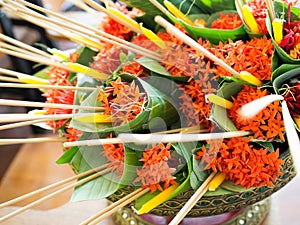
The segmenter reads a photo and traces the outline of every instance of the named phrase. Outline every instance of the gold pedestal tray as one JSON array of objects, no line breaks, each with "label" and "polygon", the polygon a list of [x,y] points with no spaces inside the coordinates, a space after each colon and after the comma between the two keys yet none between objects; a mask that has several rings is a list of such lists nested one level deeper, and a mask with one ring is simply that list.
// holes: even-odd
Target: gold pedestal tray
[{"label": "gold pedestal tray", "polygon": [[[265,219],[268,214],[270,207],[270,199],[268,198],[249,206],[248,206],[240,210],[213,216],[201,217],[187,217],[179,224],[184,225],[261,225]],[[172,217],[163,216],[159,216],[148,214],[142,215],[140,216],[136,214],[129,208],[123,208],[113,215],[113,220],[119,225],[167,225],[171,221]]]},{"label": "gold pedestal tray", "polygon": [[[250,189],[244,192],[238,192],[230,194],[223,195],[209,196],[203,196],[199,201],[187,215],[187,217],[204,217],[222,214],[244,209],[248,206],[252,205],[267,198],[290,182],[296,174],[293,164],[292,158],[288,151],[283,152],[280,157],[284,160],[284,164],[282,170],[283,175],[277,179],[273,187],[269,187],[265,186],[263,187]],[[150,211],[151,215],[161,216],[174,217],[180,210],[184,205],[192,196],[195,192],[192,190],[187,190],[174,198],[170,200],[165,202],[159,206]],[[130,193],[134,191],[134,186],[129,186],[125,188],[118,191],[112,195],[107,198],[109,201],[114,202],[126,196]],[[129,207],[134,206],[133,202]]]}]

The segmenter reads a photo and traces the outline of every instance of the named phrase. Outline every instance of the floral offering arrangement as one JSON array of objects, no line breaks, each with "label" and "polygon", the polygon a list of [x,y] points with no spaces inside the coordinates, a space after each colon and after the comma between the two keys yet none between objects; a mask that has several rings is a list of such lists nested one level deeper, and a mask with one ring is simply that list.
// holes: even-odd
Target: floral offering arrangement
[{"label": "floral offering arrangement", "polygon": [[[201,198],[231,196],[256,192],[258,197],[236,205],[232,211],[254,203],[267,197],[290,181],[295,174],[294,168],[287,168],[288,156],[298,157],[300,149],[299,135],[300,127],[300,77],[299,60],[300,56],[299,9],[296,1],[262,0],[184,1],[128,0],[117,3],[106,1],[102,5],[91,0],[84,0],[86,7],[103,13],[97,27],[89,27],[46,9],[41,8],[23,0],[5,0],[0,3],[6,11],[45,28],[53,30],[80,44],[78,48],[67,52],[48,48],[44,51],[17,42],[6,37],[7,47],[3,47],[4,53],[34,61],[48,66],[33,76],[14,72],[18,79],[25,84],[9,84],[13,87],[24,86],[41,89],[46,103],[25,102],[27,106],[43,107],[22,117],[10,118],[3,122],[13,122],[15,127],[33,124],[52,130],[60,136],[53,141],[62,141],[63,155],[57,160],[57,164],[69,164],[77,175],[78,181],[72,197],[73,201],[107,198],[114,202],[95,218],[87,220],[81,224],[95,224],[129,203],[138,215],[155,213],[155,209],[190,191],[194,194],[184,203],[182,210],[170,212],[173,218],[170,224],[175,225],[185,218]],[[199,215],[213,215],[228,212],[214,205],[214,210]],[[0,100],[3,105],[18,105],[23,101]],[[9,219],[13,214],[0,218],[0,222]],[[16,45],[24,51],[13,50],[12,45]],[[13,74],[13,72],[3,69],[2,73]],[[288,169],[291,176],[284,180]],[[227,205],[233,204],[235,200],[231,198]],[[27,141],[46,141],[36,138]],[[8,143],[7,138],[0,143]]]}]

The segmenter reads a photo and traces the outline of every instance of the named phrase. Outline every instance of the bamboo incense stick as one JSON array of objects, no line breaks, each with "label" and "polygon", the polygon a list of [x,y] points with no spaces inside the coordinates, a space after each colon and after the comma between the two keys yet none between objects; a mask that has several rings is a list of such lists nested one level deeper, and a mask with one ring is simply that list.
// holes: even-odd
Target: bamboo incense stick
[{"label": "bamboo incense stick", "polygon": [[0,68],[0,73],[12,76],[17,77],[25,75],[28,76],[32,76],[28,74],[27,74],[14,71],[8,69]]},{"label": "bamboo incense stick", "polygon": [[221,66],[224,69],[236,77],[239,77],[239,73],[230,66],[224,62],[224,61],[217,57],[202,46],[191,38],[179,30],[178,29],[163,18],[160,16],[156,16],[155,19],[156,22],[162,26],[168,31],[188,45],[192,47],[200,52],[205,56]]},{"label": "bamboo incense stick", "polygon": [[107,164],[100,166],[89,170],[79,174],[73,176],[68,178],[49,185],[34,191],[24,195],[18,197],[8,201],[0,204],[0,208],[6,207],[16,203],[24,200],[42,193],[47,191],[58,187],[62,185],[77,179],[79,179],[83,177],[99,171],[104,169],[109,165]]},{"label": "bamboo incense stick", "polygon": [[[0,47],[11,50],[17,52],[24,53],[22,54],[27,54],[32,56],[36,56],[37,54],[34,52],[29,51],[25,49],[23,49],[19,47],[5,43],[5,42],[0,41]],[[46,57],[42,55],[37,55],[40,57],[45,57],[46,59]]]},{"label": "bamboo incense stick", "polygon": [[96,88],[90,87],[80,87],[68,86],[50,85],[41,85],[29,84],[25,84],[7,83],[0,83],[0,87],[14,88],[18,88],[43,89],[53,89],[66,90],[83,91],[92,91],[96,90]]},{"label": "bamboo incense stick", "polygon": [[96,218],[88,223],[83,223],[81,224],[95,225],[97,224],[104,219],[108,217],[123,207],[127,205],[131,202],[143,195],[150,191],[150,188],[140,190],[138,188],[139,192],[134,192],[134,195],[129,195],[131,196],[130,198],[126,198],[126,200],[121,199],[113,204],[113,207],[111,207],[107,210],[105,209],[98,213],[96,217],[96,214],[93,218],[95,217]]},{"label": "bamboo incense stick", "polygon": [[[137,45],[134,46],[117,42],[98,35],[94,32],[89,30],[86,30],[84,35],[89,35],[85,37],[89,40],[88,36],[91,37],[96,38],[105,42],[116,45],[120,47],[136,53],[139,54],[144,55],[150,58],[152,58],[156,60],[160,60],[160,57],[154,55],[153,52],[141,50],[140,48],[135,48]],[[62,27],[66,28],[71,31],[74,31],[80,35],[83,35],[82,28],[76,27],[75,28],[73,24],[68,24],[64,22],[55,20],[51,18],[47,17],[44,16],[37,13],[32,13],[30,15],[41,20],[45,20],[46,21]],[[20,9],[17,10],[20,11],[26,15],[26,10]]]},{"label": "bamboo incense stick", "polygon": [[47,119],[39,119],[41,120],[36,120],[21,122],[4,125],[1,125],[0,127],[0,131],[3,130],[11,129],[21,127],[35,124],[45,122],[50,120]]},{"label": "bamboo incense stick", "polygon": [[12,82],[16,82],[21,83],[21,81],[15,78],[8,77],[4,76],[0,76],[0,81]]},{"label": "bamboo incense stick", "polygon": [[[61,30],[59,31],[57,27],[51,27],[48,25],[41,23],[37,21],[33,21],[28,18],[28,15],[37,18],[42,21],[46,21],[50,23],[54,24],[62,28],[63,27],[68,29],[68,31],[72,31],[77,33],[79,35],[84,35],[86,39],[91,41],[87,42],[83,43],[89,45],[92,40],[88,37],[91,37],[96,38],[103,41],[120,47],[136,53],[139,54],[143,55],[156,60],[159,61],[161,60],[161,57],[156,53],[146,49],[139,47],[139,46],[123,40],[122,39],[118,39],[118,41],[112,40],[102,36],[97,35],[94,29],[86,29],[86,27],[84,27],[86,31],[83,32],[82,27],[75,27],[74,24],[68,24],[64,21],[58,21],[48,17],[39,14],[31,10],[32,11],[25,10],[22,8],[20,8],[16,10],[20,13],[14,13],[17,14],[24,19],[30,20],[32,22],[40,26],[42,26],[48,29],[51,29],[65,36],[70,39],[75,38],[71,34],[67,35],[66,30]],[[96,43],[91,47],[97,48]],[[81,40],[77,40],[81,42],[83,41]],[[98,42],[97,45],[99,45]],[[19,14],[21,13],[22,15]]]},{"label": "bamboo incense stick", "polygon": [[54,62],[44,57],[39,57],[41,56],[35,55],[38,57],[35,57],[31,55],[26,54],[14,51],[2,48],[0,48],[0,52],[6,54],[11,55],[16,57],[26,59],[35,62],[51,66],[53,66],[64,69],[69,71],[73,71],[72,70],[71,68],[60,63]]},{"label": "bamboo incense stick", "polygon": [[63,142],[67,140],[65,138],[53,137],[42,137],[40,138],[33,138],[15,139],[0,139],[0,146],[7,145],[22,144],[35,143],[52,142]]},{"label": "bamboo incense stick", "polygon": [[33,47],[29,45],[17,40],[13,38],[11,38],[5,35],[0,33],[0,39],[2,39],[15,45],[28,50],[37,54],[42,55],[45,57],[51,57],[51,55],[50,54],[39,49]]},{"label": "bamboo incense stick", "polygon": [[43,119],[49,121],[54,120],[52,121],[58,120],[69,119],[73,117],[75,115],[70,114],[66,114],[48,115],[39,115],[21,114],[0,114],[0,123],[7,123],[24,121],[35,120]]},{"label": "bamboo incense stick", "polygon": [[97,139],[69,142],[63,143],[64,147],[83,146],[91,146],[108,144],[127,143],[145,144],[156,143],[166,143],[187,142],[200,141],[216,139],[220,139],[236,137],[249,135],[249,132],[241,131],[236,131],[232,132],[211,133],[195,134],[154,134],[156,133],[150,134],[120,134],[118,137],[114,138]]},{"label": "bamboo incense stick", "polygon": [[97,219],[101,216],[106,213],[108,213],[112,210],[113,210],[123,202],[128,201],[126,200],[131,199],[136,196],[136,195],[144,190],[143,188],[140,188],[136,190],[128,195],[127,195],[121,199],[117,201],[112,204],[111,204],[104,209],[98,213],[90,217],[78,225],[85,225],[89,224],[93,221]]},{"label": "bamboo incense stick", "polygon": [[133,31],[137,33],[144,33],[141,30],[121,19],[110,12],[104,7],[97,3],[91,0],[84,0],[85,3],[95,9],[99,11],[104,13],[113,19],[121,24],[122,24],[127,27]]},{"label": "bamboo incense stick", "polygon": [[96,11],[87,5],[81,0],[68,0],[71,2],[76,6],[81,9],[89,13],[94,14],[96,13]]},{"label": "bamboo incense stick", "polygon": [[176,225],[180,223],[188,213],[201,198],[205,193],[208,189],[209,184],[216,174],[217,173],[211,173],[210,175],[202,184],[193,195],[186,203],[176,216],[175,216],[169,224],[170,225]]},{"label": "bamboo incense stick", "polygon": [[[160,58],[160,55],[157,53],[144,48],[132,43],[119,38],[100,30],[90,26],[81,23],[76,21],[73,19],[67,17],[60,14],[44,8],[38,6],[23,0],[17,0],[17,2],[44,13],[60,19],[65,22],[67,22],[74,26],[75,25],[82,29],[88,30],[100,35],[101,36],[110,39],[123,44],[126,46],[129,46],[135,49],[137,49],[143,52],[148,54],[148,58],[150,54],[151,55],[155,56],[156,58]],[[104,40],[103,38],[103,42],[104,41],[108,42],[108,39]]]},{"label": "bamboo incense stick", "polygon": [[37,200],[19,209],[0,218],[0,223],[17,215],[49,199],[53,197],[70,189],[83,184],[94,179],[111,171],[111,167],[100,172],[94,174],[77,182],[73,184],[71,184],[65,187]]},{"label": "bamboo incense stick", "polygon": [[157,1],[155,0],[149,0],[152,4],[158,8],[162,13],[167,14],[170,12]]},{"label": "bamboo incense stick", "polygon": [[273,2],[272,0],[266,0],[267,9],[269,10],[270,14],[269,13],[272,22],[273,20],[274,22],[275,17],[276,19],[275,11],[274,7]]},{"label": "bamboo incense stick", "polygon": [[16,106],[35,107],[40,107],[53,108],[68,109],[72,109],[91,110],[104,110],[104,108],[102,107],[85,106],[75,105],[62,104],[50,103],[38,102],[28,101],[14,100],[0,99],[0,105],[12,106]]}]

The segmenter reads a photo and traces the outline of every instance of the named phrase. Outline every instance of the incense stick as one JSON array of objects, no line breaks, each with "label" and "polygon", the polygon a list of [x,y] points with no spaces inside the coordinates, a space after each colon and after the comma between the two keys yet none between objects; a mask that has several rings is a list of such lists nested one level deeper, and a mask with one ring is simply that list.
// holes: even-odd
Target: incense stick
[{"label": "incense stick", "polygon": [[17,215],[49,199],[57,195],[77,186],[81,185],[98,177],[111,171],[111,167],[100,172],[94,174],[77,182],[73,184],[71,184],[65,187],[37,200],[19,209],[0,218],[0,223]]},{"label": "incense stick", "polygon": [[0,139],[0,146],[7,145],[22,144],[35,143],[52,142],[63,142],[67,140],[65,138],[53,137],[40,137],[42,138],[37,138],[13,139]]},{"label": "incense stick", "polygon": [[12,106],[16,106],[35,107],[40,107],[53,108],[68,109],[72,109],[91,110],[99,110],[101,111],[105,109],[102,107],[85,106],[75,105],[62,104],[50,103],[38,102],[28,101],[14,100],[0,99],[0,105]]},{"label": "incense stick", "polygon": [[81,9],[89,13],[94,14],[96,13],[96,11],[90,7],[85,4],[82,0],[68,0],[71,2],[76,6]]},{"label": "incense stick", "polygon": [[[42,26],[48,29],[51,29],[60,34],[70,39],[74,39],[74,35],[72,36],[71,34],[67,34],[65,30],[58,30],[58,27],[52,27],[43,23],[39,23],[38,21],[30,20],[28,17],[28,15],[39,19],[56,25],[60,27],[63,27],[68,29],[68,31],[72,31],[79,35],[84,35],[85,39],[92,41],[89,37],[97,38],[98,39],[103,41],[120,47],[136,53],[139,54],[143,55],[156,60],[159,61],[161,60],[160,56],[156,53],[138,46],[129,42],[125,41],[121,39],[115,40],[110,40],[112,39],[110,35],[109,37],[110,39],[107,38],[96,34],[94,29],[88,29],[84,26],[86,30],[83,34],[82,27],[82,26],[78,28],[73,25],[75,24],[68,24],[64,21],[58,21],[48,17],[41,15],[37,13],[32,10],[30,11],[20,8],[16,10],[20,13],[14,13],[25,19],[26,19],[40,26]],[[91,42],[85,42],[81,40],[77,40],[87,45],[91,44],[89,43]],[[96,43],[95,44],[90,47],[92,47],[97,48]],[[98,42],[97,45],[99,45]],[[19,14],[21,13],[22,15]]]},{"label": "incense stick", "polygon": [[149,0],[152,4],[158,8],[162,13],[167,14],[170,12],[158,2],[155,0]]},{"label": "incense stick", "polygon": [[275,17],[276,19],[275,11],[274,7],[273,2],[272,0],[266,0],[267,9],[269,10],[270,14],[269,13],[272,22],[273,20],[274,22]]},{"label": "incense stick", "polygon": [[8,77],[2,76],[0,76],[0,80],[3,81],[10,82],[14,82],[23,83],[21,81],[15,78]]},{"label": "incense stick", "polygon": [[134,192],[129,195],[128,196],[128,197],[123,198],[109,206],[95,215],[90,218],[79,225],[95,225],[97,224],[104,219],[108,217],[123,207],[127,205],[131,202],[150,191],[150,188],[146,188],[146,189],[139,188]]},{"label": "incense stick", "polygon": [[210,182],[214,177],[217,174],[215,173],[211,173],[210,175],[202,184],[193,195],[186,203],[176,216],[175,216],[169,224],[170,225],[176,225],[180,223],[197,202],[198,202],[208,189],[208,186]]},{"label": "incense stick", "polygon": [[2,39],[15,45],[28,50],[32,52],[35,52],[37,54],[42,55],[46,57],[51,57],[51,55],[39,49],[33,47],[29,45],[15,39],[9,37],[5,35],[0,33],[0,39]]},{"label": "incense stick", "polygon": [[63,180],[57,182],[44,187],[29,193],[18,197],[8,201],[0,204],[0,208],[6,207],[11,205],[29,198],[42,193],[51,189],[53,189],[57,187],[72,181],[83,177],[99,171],[107,167],[108,164],[106,164],[89,170],[73,176]]},{"label": "incense stick", "polygon": [[22,122],[9,124],[5,125],[1,125],[0,127],[0,131],[3,130],[11,129],[21,127],[35,124],[45,122],[50,120],[46,119],[41,119],[39,120],[35,120]]},{"label": "incense stick", "polygon": [[0,83],[0,87],[15,88],[28,88],[33,89],[31,88],[38,89],[55,89],[66,90],[83,91],[92,91],[96,90],[96,88],[90,87],[80,87],[68,86],[50,85],[41,85],[29,84],[25,84],[7,83]]},{"label": "incense stick", "polygon": [[1,73],[12,76],[17,77],[25,75],[27,76],[31,76],[32,75],[27,74],[14,71],[8,69],[0,68],[0,73]]},{"label": "incense stick", "polygon": [[54,62],[44,57],[40,57],[39,55],[34,56],[18,52],[2,48],[0,48],[0,52],[20,58],[26,59],[31,61],[47,65],[52,66],[53,66],[64,69],[68,71],[72,71],[72,69],[67,66],[64,65],[60,63]]},{"label": "incense stick", "polygon": [[127,199],[132,199],[132,197],[134,197],[140,192],[144,190],[143,188],[140,188],[136,190],[128,195],[127,195],[121,199],[116,202],[115,202],[112,204],[111,204],[104,209],[98,213],[90,217],[78,225],[86,225],[93,221],[97,219],[104,214],[110,212],[110,211],[116,209],[114,208],[118,206],[123,202],[129,200]]},{"label": "incense stick", "polygon": [[241,131],[237,131],[233,132],[212,133],[194,134],[138,134],[120,134],[118,137],[114,138],[97,139],[69,142],[63,143],[64,147],[83,146],[91,146],[108,144],[127,143],[145,144],[156,143],[166,143],[187,142],[200,141],[216,139],[220,139],[236,137],[249,135],[249,132]]},{"label": "incense stick", "polygon": [[83,0],[86,4],[99,11],[104,13],[113,19],[121,24],[122,24],[127,27],[133,31],[137,33],[144,33],[141,30],[122,20],[121,19],[110,12],[105,8],[99,4],[91,0]]},{"label": "incense stick", "polygon": [[[22,54],[27,54],[33,56],[37,56],[37,54],[34,52],[29,51],[25,49],[23,49],[19,47],[5,43],[5,42],[0,41],[0,47],[11,50],[17,52],[24,53]],[[41,55],[39,55],[38,53],[38,57],[42,57],[46,58],[45,56]]]},{"label": "incense stick", "polygon": [[178,29],[163,18],[160,16],[156,16],[155,19],[156,22],[162,26],[168,31],[188,45],[192,47],[200,52],[205,56],[221,66],[224,69],[236,77],[239,77],[239,73],[227,64],[224,61],[217,57],[202,46],[198,43],[188,36],[186,35]]},{"label": "incense stick", "polygon": [[[34,9],[52,16],[60,19],[65,22],[68,22],[79,27],[93,32],[100,35],[101,36],[106,37],[110,39],[125,45],[125,46],[129,46],[135,49],[137,49],[145,53],[147,53],[148,57],[152,55],[159,59],[160,59],[160,55],[157,53],[153,52],[149,50],[127,41],[120,38],[114,36],[98,29],[86,25],[76,21],[72,19],[55,12],[52,11],[38,6],[23,0],[18,0],[16,1],[20,3]],[[103,39],[103,41],[108,42],[108,40],[107,39]],[[115,44],[111,42],[110,42],[108,43]]]},{"label": "incense stick", "polygon": [[58,120],[69,119],[73,117],[75,115],[70,114],[66,114],[48,115],[38,115],[20,114],[0,114],[0,123],[7,123],[16,122],[33,120],[37,120],[42,119],[50,121],[53,120],[53,121]]}]

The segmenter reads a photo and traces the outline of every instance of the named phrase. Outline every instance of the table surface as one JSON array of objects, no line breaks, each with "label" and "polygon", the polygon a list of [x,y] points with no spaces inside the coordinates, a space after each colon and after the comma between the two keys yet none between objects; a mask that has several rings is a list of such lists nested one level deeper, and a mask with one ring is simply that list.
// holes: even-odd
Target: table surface
[{"label": "table surface", "polygon": [[[3,202],[23,194],[71,176],[73,172],[68,166],[55,164],[56,159],[61,155],[61,151],[60,144],[54,143],[47,143],[35,145],[30,144],[24,145],[6,173],[0,186],[0,202]],[[98,212],[106,206],[106,200],[70,203],[69,199],[71,195],[71,190],[38,206],[0,224],[3,225],[51,225],[55,224],[72,225],[78,224]],[[273,194],[271,200],[272,200],[271,209],[268,218],[263,225],[300,225],[300,216],[298,212],[300,207],[300,193],[299,195],[300,179],[298,175],[292,181],[279,191]],[[27,203],[22,202],[14,206],[0,209],[0,217]],[[110,218],[103,221],[98,224],[105,225],[114,225]]]}]

